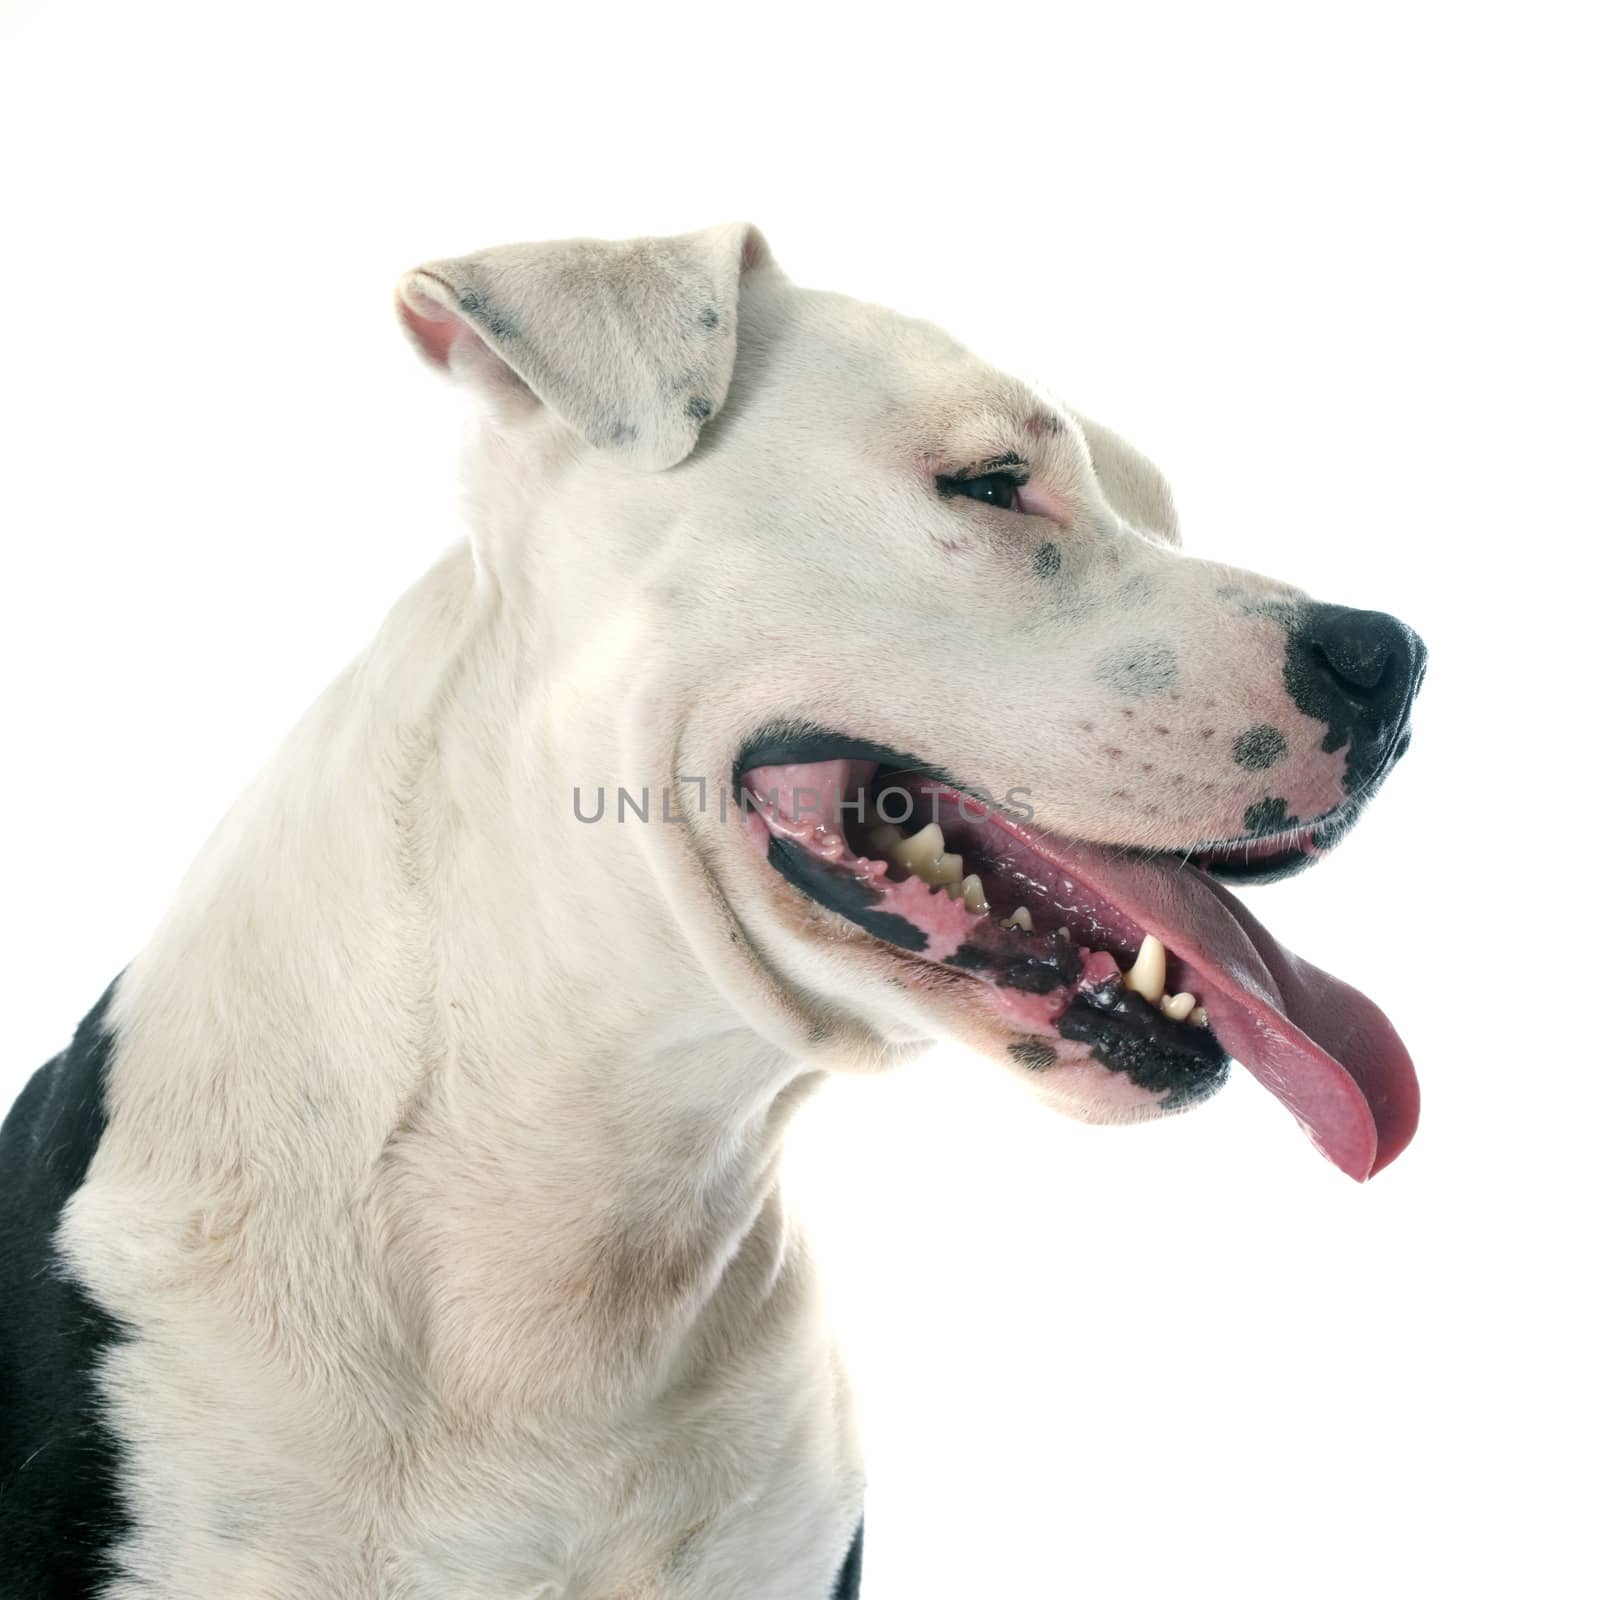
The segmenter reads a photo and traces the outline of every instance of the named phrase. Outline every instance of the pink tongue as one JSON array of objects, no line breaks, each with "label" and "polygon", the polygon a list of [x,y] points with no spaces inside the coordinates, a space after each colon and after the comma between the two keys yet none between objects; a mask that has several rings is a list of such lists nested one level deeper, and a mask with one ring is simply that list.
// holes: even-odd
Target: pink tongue
[{"label": "pink tongue", "polygon": [[1317,1147],[1347,1174],[1362,1181],[1388,1164],[1406,1147],[1417,1125],[1419,1096],[1411,1059],[1388,1019],[1365,995],[1282,948],[1233,895],[1197,870],[1123,858],[1094,848],[1073,846],[1068,870],[1159,938],[1194,971],[1212,1029],[1227,1050],[1290,1109]]},{"label": "pink tongue", "polygon": [[[1362,1181],[1392,1161],[1410,1141],[1418,1119],[1419,1091],[1409,1055],[1385,1015],[1359,991],[1284,950],[1229,891],[1196,869],[1134,859],[1093,846],[1060,843],[1029,833],[1027,843],[1156,937],[1193,970],[1185,979],[1201,994],[1212,1030],[1230,1053],[1288,1107],[1317,1147],[1347,1174]],[[774,796],[786,815],[830,820],[840,816],[839,799],[856,796],[876,771],[872,762],[839,760],[765,768],[744,776],[759,794]]]}]

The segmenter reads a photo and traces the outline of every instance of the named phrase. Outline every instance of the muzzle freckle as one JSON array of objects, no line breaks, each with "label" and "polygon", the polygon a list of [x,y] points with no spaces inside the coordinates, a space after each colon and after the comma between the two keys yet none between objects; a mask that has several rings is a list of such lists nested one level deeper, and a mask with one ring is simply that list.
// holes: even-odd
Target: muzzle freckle
[{"label": "muzzle freckle", "polygon": [[1280,730],[1269,725],[1259,725],[1248,730],[1235,741],[1233,748],[1233,759],[1240,766],[1253,771],[1265,770],[1276,764],[1287,752],[1287,742]]},{"label": "muzzle freckle", "polygon": [[1248,807],[1243,814],[1244,831],[1251,836],[1261,836],[1285,831],[1299,822],[1298,816],[1288,814],[1286,800],[1280,797],[1268,797]]},{"label": "muzzle freckle", "polygon": [[1031,1070],[1042,1071],[1054,1065],[1057,1058],[1055,1048],[1041,1040],[1016,1041],[1008,1046],[1008,1053],[1021,1065]]}]

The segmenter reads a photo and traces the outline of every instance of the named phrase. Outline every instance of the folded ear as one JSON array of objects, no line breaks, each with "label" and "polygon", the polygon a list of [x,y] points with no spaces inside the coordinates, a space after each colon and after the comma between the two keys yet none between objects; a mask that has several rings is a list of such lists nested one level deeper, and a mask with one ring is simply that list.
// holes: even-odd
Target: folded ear
[{"label": "folded ear", "polygon": [[494,393],[532,393],[592,443],[649,470],[673,466],[691,453],[701,428],[724,404],[733,370],[740,282],[744,272],[772,264],[769,249],[757,228],[736,223],[681,236],[619,242],[580,240],[503,246],[423,266],[404,277],[396,294],[401,319],[418,350],[431,363]]}]

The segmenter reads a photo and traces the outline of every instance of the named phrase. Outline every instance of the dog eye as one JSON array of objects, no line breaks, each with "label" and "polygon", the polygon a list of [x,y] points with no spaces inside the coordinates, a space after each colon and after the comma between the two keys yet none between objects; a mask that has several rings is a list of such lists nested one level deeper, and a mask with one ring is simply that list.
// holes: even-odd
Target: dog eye
[{"label": "dog eye", "polygon": [[963,495],[1003,509],[1014,509],[1021,484],[1017,477],[1008,473],[991,473],[983,475],[961,479],[942,477],[937,480],[937,487],[942,495]]}]

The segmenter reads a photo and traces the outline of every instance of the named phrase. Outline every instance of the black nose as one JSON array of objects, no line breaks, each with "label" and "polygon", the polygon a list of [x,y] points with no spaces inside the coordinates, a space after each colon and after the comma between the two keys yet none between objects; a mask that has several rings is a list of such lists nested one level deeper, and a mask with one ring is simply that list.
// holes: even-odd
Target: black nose
[{"label": "black nose", "polygon": [[1299,710],[1329,726],[1322,748],[1329,753],[1349,745],[1345,780],[1347,789],[1376,780],[1403,752],[1409,740],[1410,709],[1425,669],[1427,652],[1416,632],[1389,614],[1316,603],[1299,611],[1290,627],[1285,682]]}]

